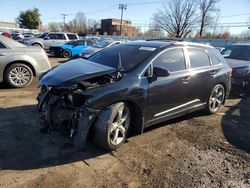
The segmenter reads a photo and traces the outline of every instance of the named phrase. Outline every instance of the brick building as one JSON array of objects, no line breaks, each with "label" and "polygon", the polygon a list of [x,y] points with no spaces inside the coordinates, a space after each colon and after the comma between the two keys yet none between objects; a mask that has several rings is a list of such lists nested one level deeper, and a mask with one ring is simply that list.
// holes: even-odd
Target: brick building
[{"label": "brick building", "polygon": [[[118,19],[102,19],[101,21],[101,25],[100,34],[115,35],[120,35],[120,20]],[[122,36],[138,36],[138,29],[132,25],[131,21],[122,20]]]}]

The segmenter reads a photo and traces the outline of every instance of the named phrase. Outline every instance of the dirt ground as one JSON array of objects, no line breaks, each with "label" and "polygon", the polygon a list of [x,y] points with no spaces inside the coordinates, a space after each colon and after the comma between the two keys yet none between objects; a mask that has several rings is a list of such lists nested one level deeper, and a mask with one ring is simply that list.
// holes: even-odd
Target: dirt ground
[{"label": "dirt ground", "polygon": [[[36,111],[36,96],[38,91],[36,79],[28,88],[20,89],[10,89],[0,84],[0,187],[98,187],[216,187],[250,187],[250,99],[229,99],[219,113],[208,116],[202,112],[198,112],[157,125],[146,130],[144,134],[131,136],[127,142],[118,150],[110,153],[106,153],[98,148],[89,141],[85,152],[65,152],[63,146],[66,140],[59,133],[53,133],[49,136],[40,134],[39,115]],[[53,65],[64,59],[51,59]]]}]

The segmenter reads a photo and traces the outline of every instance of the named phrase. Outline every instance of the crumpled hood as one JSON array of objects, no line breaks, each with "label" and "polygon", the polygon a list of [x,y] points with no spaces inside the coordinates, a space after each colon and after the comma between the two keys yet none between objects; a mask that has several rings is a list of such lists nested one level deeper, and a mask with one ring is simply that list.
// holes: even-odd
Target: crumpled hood
[{"label": "crumpled hood", "polygon": [[92,62],[78,58],[79,59],[72,60],[65,63],[53,69],[48,72],[40,79],[39,84],[42,85],[65,87],[71,86],[81,81],[92,78],[112,73],[117,71],[117,69],[103,65]]},{"label": "crumpled hood", "polygon": [[250,65],[250,61],[240,60],[235,59],[225,58],[225,59],[229,66],[233,68],[233,69],[242,68],[243,68]]}]

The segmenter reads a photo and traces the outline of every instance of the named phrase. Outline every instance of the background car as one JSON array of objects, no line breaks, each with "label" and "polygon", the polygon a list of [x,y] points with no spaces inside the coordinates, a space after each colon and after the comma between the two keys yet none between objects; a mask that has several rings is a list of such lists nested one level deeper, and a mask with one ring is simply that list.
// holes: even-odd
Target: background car
[{"label": "background car", "polygon": [[28,47],[12,39],[0,35],[0,82],[4,82],[10,86],[18,88],[27,86],[31,83],[34,76],[38,76],[43,73],[49,70],[51,66],[46,53],[42,48],[32,47]]},{"label": "background car", "polygon": [[112,46],[118,44],[124,43],[126,41],[120,41],[106,40],[102,40],[98,42],[90,47],[86,48],[83,49],[80,54],[80,57],[85,58],[85,59],[89,57],[93,54],[103,49],[104,48]]},{"label": "background car", "polygon": [[[83,148],[90,127],[92,127],[95,143],[104,149],[113,150],[121,146],[125,140],[130,128],[141,132],[148,126],[198,110],[204,109],[211,114],[217,112],[224,103],[230,91],[230,68],[218,51],[213,47],[206,45],[192,43],[174,42],[169,43],[165,42],[131,42],[112,46],[104,49],[85,60],[80,58],[67,62],[53,69],[40,78],[41,91],[38,97],[38,109],[44,119],[46,127],[44,127],[43,131],[54,129],[58,130],[68,128],[69,135],[74,136],[75,145]],[[62,123],[67,121],[67,125]]]},{"label": "background car", "polygon": [[73,33],[55,32],[52,32],[48,33],[44,33],[37,38],[32,38],[25,40],[24,41],[25,44],[29,46],[38,46],[43,48],[47,50],[52,46],[55,45],[60,45],[64,44],[69,41],[72,40],[77,40],[79,39],[78,35]]},{"label": "background car", "polygon": [[95,44],[95,41],[90,39],[82,39],[84,40],[70,41],[62,45],[56,46],[51,46],[49,49],[49,54],[51,54],[53,56],[59,57],[61,56],[65,58],[68,58],[75,55],[80,54],[80,53],[82,50]]},{"label": "background car", "polygon": [[250,87],[249,89],[250,81],[250,43],[238,43],[229,46],[222,51],[222,54],[226,60],[227,63],[231,66],[232,70],[232,92],[239,95],[244,96],[247,94],[250,94]]},{"label": "background car", "polygon": [[9,38],[12,36],[7,32],[0,32],[0,35],[2,35]]},{"label": "background car", "polygon": [[16,32],[11,34],[11,38],[15,40],[20,40],[24,38],[23,34]]}]

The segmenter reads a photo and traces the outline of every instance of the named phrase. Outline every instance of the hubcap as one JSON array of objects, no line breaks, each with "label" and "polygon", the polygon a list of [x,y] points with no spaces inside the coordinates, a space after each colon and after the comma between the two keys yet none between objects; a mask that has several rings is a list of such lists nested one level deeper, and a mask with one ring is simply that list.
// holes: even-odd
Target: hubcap
[{"label": "hubcap", "polygon": [[24,67],[17,67],[13,68],[10,72],[9,77],[10,82],[14,85],[18,86],[22,86],[26,84],[30,81],[30,77],[31,77],[30,73],[28,69]]},{"label": "hubcap", "polygon": [[126,106],[122,105],[118,110],[117,114],[116,114],[114,119],[112,123],[110,128],[110,132],[109,134],[110,140],[113,145],[119,145],[125,139],[127,130],[128,130],[130,122],[130,114],[129,110]]},{"label": "hubcap", "polygon": [[223,101],[224,97],[224,88],[222,86],[218,85],[218,86],[214,88],[210,97],[210,103],[209,101],[210,108],[213,112],[217,111],[220,107]]}]

